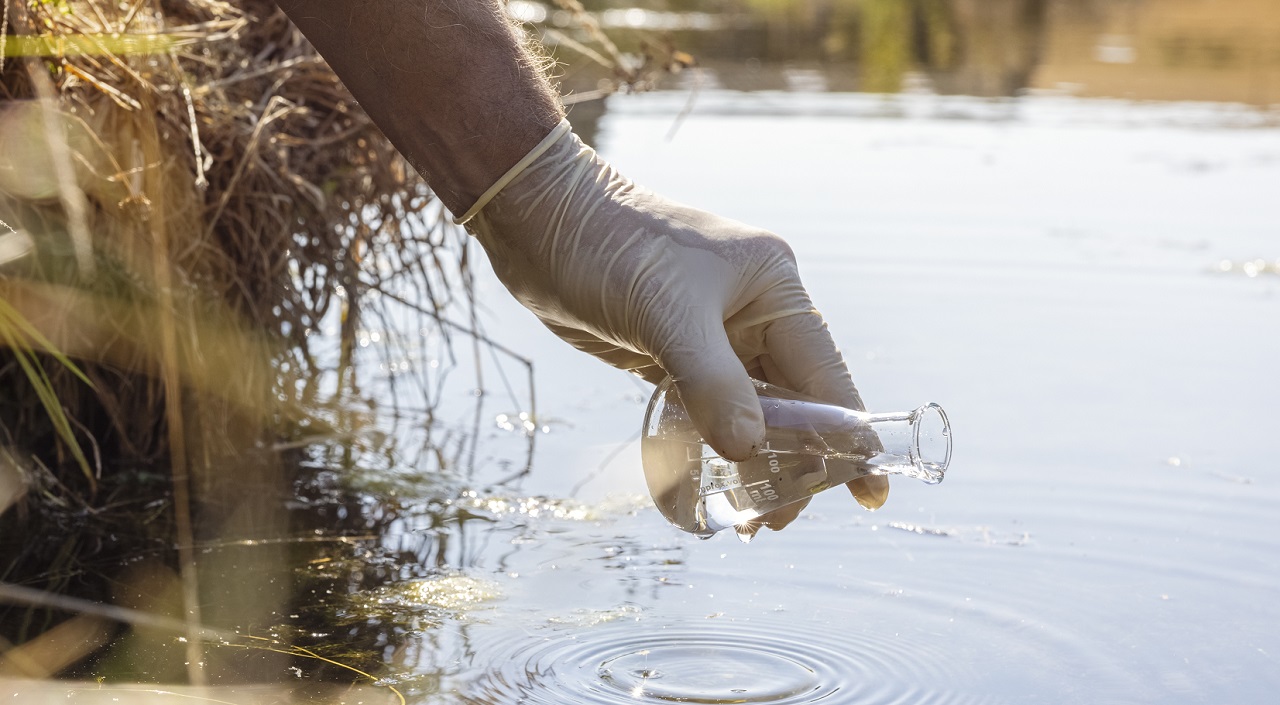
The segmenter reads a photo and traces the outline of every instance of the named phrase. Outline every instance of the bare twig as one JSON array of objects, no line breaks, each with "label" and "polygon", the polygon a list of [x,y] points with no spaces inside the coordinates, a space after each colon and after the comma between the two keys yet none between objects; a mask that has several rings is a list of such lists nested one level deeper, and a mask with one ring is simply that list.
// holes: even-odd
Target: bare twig
[{"label": "bare twig", "polygon": [[246,146],[243,154],[231,178],[223,190],[218,205],[208,219],[206,234],[206,238],[211,237],[214,229],[227,206],[238,184],[260,145],[265,128],[297,108],[281,97],[273,96],[260,116]]},{"label": "bare twig", "polygon": [[[195,186],[202,190],[207,189],[208,181],[205,175],[205,154],[201,143],[193,99],[189,88],[184,78],[181,85],[181,90],[187,110],[188,121],[194,157],[194,166],[196,171]],[[174,63],[175,72],[180,72],[175,59],[170,54],[170,60]]]},{"label": "bare twig", "polygon": [[611,62],[601,62],[631,79],[632,73],[624,57],[616,45],[601,28],[595,18],[587,12],[579,0],[554,0],[555,4],[573,15],[574,20],[591,38],[602,46],[611,58]]}]

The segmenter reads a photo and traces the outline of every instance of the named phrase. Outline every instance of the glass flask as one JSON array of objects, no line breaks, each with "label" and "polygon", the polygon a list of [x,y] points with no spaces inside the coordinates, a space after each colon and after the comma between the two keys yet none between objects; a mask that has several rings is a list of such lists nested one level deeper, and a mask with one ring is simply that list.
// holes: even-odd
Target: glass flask
[{"label": "glass flask", "polygon": [[672,525],[705,538],[730,527],[741,527],[767,513],[866,475],[904,475],[932,484],[942,481],[951,457],[951,437],[948,419],[940,405],[929,403],[909,412],[871,413],[842,408],[759,380],[754,381],[767,427],[764,446],[754,458],[736,464],[717,455],[695,429],[670,377],[657,386],[647,409],[642,436],[642,460],[648,489],[662,514]]}]

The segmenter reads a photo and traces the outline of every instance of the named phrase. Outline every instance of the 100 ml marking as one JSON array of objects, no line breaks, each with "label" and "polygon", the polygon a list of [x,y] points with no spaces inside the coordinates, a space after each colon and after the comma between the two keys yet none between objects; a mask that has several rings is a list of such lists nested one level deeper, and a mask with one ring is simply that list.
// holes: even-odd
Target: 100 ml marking
[{"label": "100 ml marking", "polygon": [[[705,496],[738,488],[745,489],[752,500],[757,503],[777,500],[779,495],[771,480],[760,480],[744,485],[740,484],[740,478],[735,473],[730,475],[713,476],[706,482],[699,487],[699,496]],[[781,472],[780,462],[776,452],[768,452],[767,457],[770,473],[777,474]],[[690,449],[687,456],[690,461],[701,460],[704,464],[709,460],[721,460],[718,456],[709,458],[700,454],[695,458],[693,454],[694,450]],[[766,442],[763,450],[767,451],[771,450]],[[696,471],[691,467],[691,474]]]},{"label": "100 ml marking", "polygon": [[[744,485],[744,486],[752,500],[758,503],[766,501],[772,501],[778,499],[778,494],[770,480],[760,480]],[[770,473],[779,474],[781,470],[777,453],[769,452],[767,456]],[[764,448],[766,451],[770,450],[767,442]]]}]

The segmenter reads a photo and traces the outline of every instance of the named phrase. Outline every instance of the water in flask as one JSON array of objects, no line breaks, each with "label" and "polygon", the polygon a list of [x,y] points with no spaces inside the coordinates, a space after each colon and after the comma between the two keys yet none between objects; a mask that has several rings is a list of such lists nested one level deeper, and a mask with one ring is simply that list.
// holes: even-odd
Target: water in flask
[{"label": "water in flask", "polygon": [[674,526],[705,538],[726,528],[742,527],[765,514],[863,476],[901,474],[930,483],[941,482],[950,460],[951,440],[948,419],[940,406],[929,403],[912,411],[874,414],[842,408],[758,380],[754,381],[766,422],[765,445],[755,458],[733,463],[717,455],[694,428],[670,378],[658,385],[647,409],[642,438],[642,456],[647,485],[660,511]]}]

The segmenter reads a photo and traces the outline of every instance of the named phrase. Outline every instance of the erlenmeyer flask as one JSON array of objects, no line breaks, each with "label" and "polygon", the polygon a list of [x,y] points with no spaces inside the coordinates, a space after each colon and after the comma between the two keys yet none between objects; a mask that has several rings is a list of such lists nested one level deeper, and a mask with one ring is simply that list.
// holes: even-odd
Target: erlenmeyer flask
[{"label": "erlenmeyer flask", "polygon": [[756,457],[736,464],[718,456],[696,431],[670,377],[658,385],[647,409],[642,438],[642,460],[649,492],[662,513],[675,527],[705,537],[727,528],[743,525],[765,514],[862,476],[900,474],[932,484],[941,482],[951,458],[951,437],[948,419],[940,405],[930,403],[908,412],[868,413],[836,406],[755,379],[766,424],[765,444]]}]

